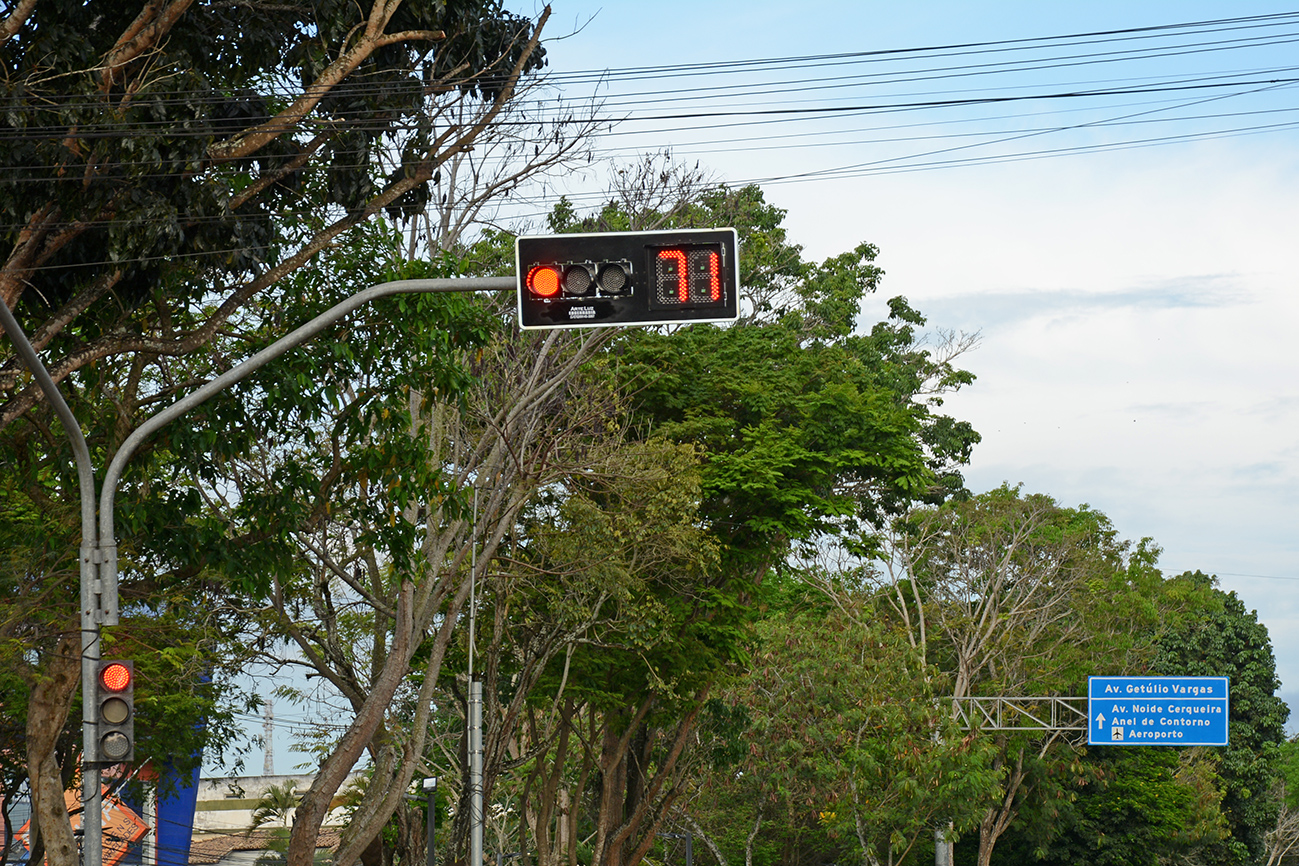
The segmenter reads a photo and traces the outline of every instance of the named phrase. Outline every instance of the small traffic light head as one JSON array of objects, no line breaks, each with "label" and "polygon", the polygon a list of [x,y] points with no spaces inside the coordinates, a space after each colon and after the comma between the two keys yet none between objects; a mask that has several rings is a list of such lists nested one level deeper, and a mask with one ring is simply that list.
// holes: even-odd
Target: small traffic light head
[{"label": "small traffic light head", "polygon": [[134,750],[134,671],[132,661],[100,661],[97,667],[95,685],[95,704],[96,708],[94,746],[96,754],[87,759],[102,763],[119,763],[133,760]]},{"label": "small traffic light head", "polygon": [[602,233],[520,237],[516,243],[516,263],[521,285],[517,297],[520,328],[566,328],[608,325],[665,324],[735,321],[738,316],[738,251],[736,230],[730,229],[685,229],[649,232]]}]

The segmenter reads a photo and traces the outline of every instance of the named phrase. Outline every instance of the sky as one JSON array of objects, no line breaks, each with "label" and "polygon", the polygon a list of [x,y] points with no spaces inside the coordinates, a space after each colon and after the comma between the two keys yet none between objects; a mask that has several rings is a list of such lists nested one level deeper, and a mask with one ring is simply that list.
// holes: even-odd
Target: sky
[{"label": "sky", "polygon": [[[1166,574],[1198,569],[1214,575],[1269,627],[1284,696],[1299,716],[1299,340],[1299,242],[1299,17],[1299,6],[1264,2],[815,2],[664,0],[652,4],[555,0],[547,32],[574,34],[546,44],[551,68],[566,96],[592,92],[572,71],[611,69],[598,96],[626,118],[598,148],[617,157],[670,144],[677,160],[697,161],[729,184],[758,180],[809,258],[824,259],[866,240],[878,246],[886,279],[864,314],[880,317],[886,298],[903,294],[938,328],[980,334],[978,347],[963,359],[978,380],[945,406],[983,434],[966,475],[969,488],[984,491],[1005,481],[1107,513],[1123,537],[1155,539]],[[1288,14],[1292,16],[1183,29],[1169,25]],[[864,53],[865,57],[782,63],[778,59]],[[1061,41],[1044,38],[1111,31],[1111,36]],[[973,43],[994,44],[925,52],[908,50]],[[691,75],[671,74],[681,64],[697,64]],[[1027,97],[1121,91],[1047,99]]]},{"label": "sky", "polygon": [[[1299,397],[1294,331],[1299,323],[1299,52],[1299,7],[1265,2],[870,2],[553,0],[546,45],[553,97],[581,107],[595,101],[610,130],[596,140],[593,167],[552,183],[539,215],[562,189],[582,207],[596,206],[611,163],[663,148],[729,184],[759,182],[809,259],[822,259],[868,241],[878,246],[886,278],[863,318],[881,317],[886,299],[901,294],[928,317],[930,328],[979,334],[978,347],[962,360],[978,381],[946,402],[949,413],[971,422],[983,437],[965,474],[975,492],[1006,482],[1107,513],[1122,537],[1157,541],[1166,574],[1198,569],[1218,576],[1269,627],[1284,697],[1296,712],[1287,729],[1299,732]],[[287,733],[298,712],[279,705],[275,763],[281,773],[302,758],[288,754]],[[506,2],[516,12],[537,15],[542,8]],[[1226,25],[1222,19],[1278,16]]]}]

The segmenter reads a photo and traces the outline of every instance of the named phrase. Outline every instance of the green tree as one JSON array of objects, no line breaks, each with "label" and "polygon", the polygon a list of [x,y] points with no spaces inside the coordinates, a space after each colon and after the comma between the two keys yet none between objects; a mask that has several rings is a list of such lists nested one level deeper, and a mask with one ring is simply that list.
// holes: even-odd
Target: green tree
[{"label": "green tree", "polygon": [[1275,827],[1281,805],[1275,784],[1279,774],[1280,748],[1284,741],[1284,725],[1290,710],[1275,693],[1279,685],[1268,630],[1233,592],[1223,592],[1214,586],[1217,580],[1198,571],[1181,574],[1181,578],[1212,592],[1215,605],[1206,613],[1165,631],[1159,638],[1159,653],[1153,663],[1153,670],[1163,675],[1228,677],[1230,694],[1228,747],[1213,750],[1218,760],[1217,774],[1222,792],[1221,807],[1231,834],[1208,853],[1209,862],[1227,864],[1256,864],[1266,860],[1265,835]]},{"label": "green tree", "polygon": [[[715,572],[716,548],[698,525],[698,466],[690,448],[660,441],[628,442],[612,438],[581,471],[548,490],[526,514],[512,560],[490,587],[488,612],[511,608],[508,623],[498,614],[490,643],[483,648],[488,711],[493,720],[487,741],[489,790],[513,793],[531,841],[521,846],[534,849],[542,866],[574,861],[585,836],[592,863],[637,863],[646,855],[661,817],[683,793],[679,782],[695,755],[688,749],[709,683],[737,655],[736,611],[728,610]],[[511,760],[526,762],[514,779],[503,770]]]},{"label": "green tree", "polygon": [[[248,343],[282,331],[292,299],[279,296],[278,283],[381,213],[404,218],[421,212],[445,168],[449,180],[464,153],[490,143],[494,123],[510,108],[522,80],[544,64],[538,22],[510,13],[498,1],[278,4],[56,2],[7,5],[1,35],[0,127],[11,144],[0,157],[0,202],[5,250],[0,271],[0,299],[11,307],[68,397],[101,467],[138,421],[244,356]],[[25,748],[34,804],[54,863],[70,864],[76,853],[61,794],[77,753],[65,730],[77,683],[76,485],[68,445],[16,355],[0,354],[0,452],[7,470],[0,521],[24,538],[7,561],[3,586],[17,669],[24,684]],[[195,588],[186,603],[201,611],[205,562],[242,560],[249,587],[258,581],[257,555],[276,534],[271,511],[239,539],[225,539],[211,520],[183,520],[205,504],[193,483],[172,492],[150,482],[175,472],[181,454],[155,442],[133,464],[140,471],[120,523],[124,573],[142,599],[149,583]],[[237,430],[214,408],[188,421],[202,452],[194,476],[211,480],[234,451],[256,447],[255,424]],[[451,199],[468,214],[501,188],[485,185],[466,200],[454,189]],[[174,533],[131,535],[130,530],[161,525]]]},{"label": "green tree", "polygon": [[[914,512],[898,523],[887,547],[885,591],[893,616],[928,662],[951,675],[953,698],[977,695],[1044,696],[1079,693],[1087,675],[1098,673],[1098,658],[1105,672],[1131,672],[1148,662],[1154,652],[1153,642],[1141,636],[1155,634],[1165,586],[1154,564],[1158,552],[1146,542],[1133,547],[1120,540],[1105,516],[1087,507],[1064,508],[1050,498],[1005,485],[986,493]],[[1050,785],[1055,776],[1042,766],[1059,737],[1000,732],[984,734],[996,742],[995,768],[1002,774],[1002,793],[980,820],[978,865],[990,866],[996,843],[1038,785]]]},{"label": "green tree", "polygon": [[247,832],[249,834],[268,824],[274,824],[267,849],[269,853],[258,858],[257,863],[264,865],[283,862],[288,849],[289,834],[288,827],[301,798],[296,791],[296,782],[289,780],[280,785],[272,785],[256,802]]},{"label": "green tree", "polygon": [[1299,739],[1292,738],[1280,747],[1279,771],[1280,781],[1275,787],[1281,804],[1276,827],[1267,834],[1267,866],[1275,866],[1286,861],[1299,846]]},{"label": "green tree", "polygon": [[856,861],[871,866],[915,861],[936,828],[950,822],[959,833],[976,826],[998,785],[988,745],[961,732],[938,697],[943,689],[939,671],[925,664],[903,634],[880,620],[868,595],[832,602],[803,591],[804,600],[776,608],[756,626],[755,649],[747,674],[727,687],[724,699],[744,708],[752,721],[743,738],[747,745],[741,765],[706,777],[705,791],[715,804],[696,813],[696,822],[722,838],[715,844],[743,854],[744,862],[800,863],[812,851],[827,859]]},{"label": "green tree", "polygon": [[1003,846],[999,844],[995,862],[1027,866],[1034,863],[1086,863],[1101,866],[1159,866],[1170,863],[1202,863],[1205,849],[1226,836],[1227,829],[1218,805],[1222,797],[1214,778],[1214,761],[1201,753],[1163,748],[1100,747],[1085,750],[1086,754],[1052,770],[1062,777],[1052,802],[1027,811],[1030,821],[1019,823],[1008,832]]},{"label": "green tree", "polygon": [[[709,699],[734,671],[759,602],[791,556],[924,499],[935,502],[960,485],[957,469],[977,437],[971,429],[940,414],[941,394],[969,381],[946,349],[928,349],[917,332],[924,320],[901,299],[891,302],[892,318],[863,333],[856,328],[860,302],[880,281],[869,245],[814,266],[784,239],[782,211],[766,203],[758,188],[708,188],[693,196],[615,191],[600,212],[583,218],[564,203],[551,216],[553,230],[735,225],[741,234],[745,314],[735,327],[624,331],[613,335],[590,369],[593,376],[606,376],[621,403],[607,418],[621,432],[611,447],[639,455],[632,444],[667,442],[691,455],[697,466],[680,478],[698,488],[693,518],[681,518],[715,560],[702,574],[681,564],[664,575],[643,566],[632,572],[633,585],[643,585],[613,621],[592,631],[550,663],[555,674],[538,682],[533,706],[549,707],[531,742],[551,744],[543,762],[534,751],[519,756],[536,791],[555,790],[554,837],[573,839],[573,827],[585,827],[592,840],[591,856],[603,866],[635,864],[645,857],[673,802],[685,794],[686,769],[711,759],[697,732],[726,729],[729,712]],[[631,539],[605,536],[580,550],[593,568],[630,561]],[[478,268],[503,259],[509,236],[489,235],[468,253]],[[553,520],[582,486],[538,490],[546,521]],[[519,553],[534,555],[542,536],[531,522],[519,529]],[[523,639],[537,635],[523,608],[503,628],[522,628]],[[604,497],[588,524],[592,530],[606,525]],[[518,651],[502,656],[501,670],[517,670]],[[528,576],[508,562],[500,570],[513,581]],[[578,845],[556,845],[576,859]],[[652,178],[673,178],[665,169]]]}]

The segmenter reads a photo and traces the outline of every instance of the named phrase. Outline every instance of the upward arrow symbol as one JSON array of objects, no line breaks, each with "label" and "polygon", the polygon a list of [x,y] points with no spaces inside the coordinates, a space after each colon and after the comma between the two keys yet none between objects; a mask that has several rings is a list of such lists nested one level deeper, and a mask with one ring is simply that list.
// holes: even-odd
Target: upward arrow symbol
[{"label": "upward arrow symbol", "polygon": [[1098,716],[1096,718],[1098,729],[1102,728],[1105,720],[1104,714],[1098,712]]}]

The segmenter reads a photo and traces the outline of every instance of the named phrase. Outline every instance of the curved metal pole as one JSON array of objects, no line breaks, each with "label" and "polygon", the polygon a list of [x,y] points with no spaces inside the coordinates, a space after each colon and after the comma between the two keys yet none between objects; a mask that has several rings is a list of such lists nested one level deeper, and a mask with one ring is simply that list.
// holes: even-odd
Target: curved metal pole
[{"label": "curved metal pole", "polygon": [[396,294],[515,290],[518,284],[516,277],[491,277],[487,278],[446,278],[393,281],[372,286],[337,304],[175,403],[146,420],[124,440],[111,461],[105,475],[99,509],[99,547],[104,558],[104,579],[116,585],[117,563],[114,529],[114,502],[117,485],[126,463],[146,438],[168,423],[195,408],[221,391],[242,380],[266,364],[309,339],[359,307],[376,299]]},{"label": "curved metal pole", "polygon": [[85,866],[102,866],[102,828],[100,771],[95,761],[98,756],[95,738],[95,713],[94,690],[84,685],[93,682],[100,653],[99,639],[100,621],[116,624],[116,605],[114,601],[111,617],[101,616],[101,606],[96,597],[103,586],[99,581],[99,557],[95,545],[95,486],[93,465],[83,432],[65,400],[8,306],[0,301],[0,323],[61,422],[71,443],[79,479],[82,530],[79,554],[80,591],[81,668],[83,699],[83,853]]}]

